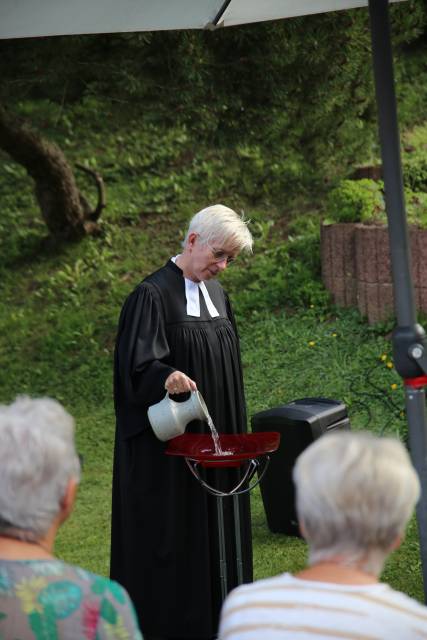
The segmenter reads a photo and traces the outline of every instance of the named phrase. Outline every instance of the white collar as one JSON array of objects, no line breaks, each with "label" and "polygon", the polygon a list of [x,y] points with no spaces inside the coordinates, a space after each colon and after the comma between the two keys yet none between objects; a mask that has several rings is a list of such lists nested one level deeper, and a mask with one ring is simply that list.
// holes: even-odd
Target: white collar
[{"label": "white collar", "polygon": [[[195,317],[200,317],[200,303],[199,290],[202,293],[206,306],[211,317],[218,317],[219,314],[209,295],[208,291],[204,282],[195,282],[185,277],[184,276],[185,284],[185,289],[187,308],[187,315]],[[170,259],[175,263],[178,256],[176,256]]]}]

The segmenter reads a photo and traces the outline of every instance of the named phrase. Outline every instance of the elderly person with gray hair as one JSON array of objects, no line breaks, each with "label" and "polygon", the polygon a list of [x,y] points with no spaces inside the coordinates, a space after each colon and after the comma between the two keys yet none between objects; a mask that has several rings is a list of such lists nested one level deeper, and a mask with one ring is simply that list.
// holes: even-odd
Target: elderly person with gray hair
[{"label": "elderly person with gray hair", "polygon": [[[143,632],[149,638],[207,639],[216,636],[221,600],[216,501],[192,478],[183,460],[164,455],[166,445],[155,437],[147,416],[148,407],[160,401],[167,391],[174,395],[199,389],[219,433],[237,434],[246,431],[246,415],[238,335],[228,296],[216,279],[241,252],[252,250],[252,238],[244,218],[223,205],[214,205],[199,211],[191,220],[180,254],[172,258],[160,269],[146,278],[126,300],[120,316],[115,355],[115,403],[117,423],[113,483],[111,576],[125,586],[135,604]],[[252,566],[249,499],[240,500],[244,581],[252,580]],[[232,546],[234,522],[232,504],[226,500],[224,516],[228,540],[228,585],[238,584]],[[216,481],[224,480],[223,490],[237,481],[238,469],[222,470]],[[186,431],[204,432],[208,428],[206,422],[192,421]]]},{"label": "elderly person with gray hair", "polygon": [[9,406],[0,405],[0,638],[7,640],[54,640],[95,639],[104,640],[115,638],[141,640],[133,608],[128,596],[121,586],[105,578],[55,559],[53,555],[53,546],[58,527],[66,520],[72,509],[80,474],[80,466],[74,443],[74,421],[58,402],[48,398],[38,399],[21,397]]},{"label": "elderly person with gray hair", "polygon": [[283,639],[316,640],[335,638],[382,640],[416,640],[427,637],[427,608],[403,594],[378,581],[385,559],[400,543],[420,492],[419,480],[403,445],[395,439],[379,438],[367,433],[346,433],[324,435],[304,451],[297,460],[294,472],[298,516],[301,530],[309,546],[309,567],[294,576],[287,573],[237,588],[226,599],[222,613],[219,637],[223,640],[268,640]]}]

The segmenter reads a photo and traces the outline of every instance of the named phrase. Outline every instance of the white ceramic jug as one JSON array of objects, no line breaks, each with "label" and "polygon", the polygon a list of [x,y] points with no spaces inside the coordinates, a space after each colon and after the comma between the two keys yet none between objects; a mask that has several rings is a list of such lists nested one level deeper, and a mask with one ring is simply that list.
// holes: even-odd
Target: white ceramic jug
[{"label": "white ceramic jug", "polygon": [[148,408],[148,415],[149,421],[157,438],[163,441],[167,441],[184,433],[188,423],[196,419],[208,421],[209,413],[206,405],[200,393],[197,391],[192,391],[188,400],[181,402],[176,402],[170,398],[167,392],[162,401]]}]

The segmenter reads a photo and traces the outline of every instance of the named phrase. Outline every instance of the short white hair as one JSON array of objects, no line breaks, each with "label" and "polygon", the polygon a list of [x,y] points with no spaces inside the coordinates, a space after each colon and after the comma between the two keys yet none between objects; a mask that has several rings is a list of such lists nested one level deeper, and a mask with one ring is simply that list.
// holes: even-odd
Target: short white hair
[{"label": "short white hair", "polygon": [[22,395],[9,405],[0,405],[0,535],[12,532],[14,536],[24,539],[37,539],[47,533],[55,517],[58,513],[70,479],[75,478],[78,482],[80,475],[80,466],[74,443],[74,420],[58,402],[49,398],[32,399]]},{"label": "short white hair", "polygon": [[298,517],[303,526],[310,553],[310,564],[338,557],[348,564],[357,564],[372,573],[379,574],[385,559],[398,536],[402,536],[420,494],[420,485],[418,477],[405,448],[400,441],[392,438],[380,438],[366,432],[362,433],[341,432],[334,434],[326,434],[309,446],[299,457],[295,465],[293,475],[296,487],[296,502]]},{"label": "short white hair", "polygon": [[239,253],[242,251],[252,251],[253,238],[248,228],[249,221],[245,220],[244,215],[241,216],[231,209],[221,204],[217,204],[205,208],[194,215],[190,222],[183,244],[185,247],[190,233],[197,233],[202,243],[218,246],[220,248],[227,247],[231,247]]}]

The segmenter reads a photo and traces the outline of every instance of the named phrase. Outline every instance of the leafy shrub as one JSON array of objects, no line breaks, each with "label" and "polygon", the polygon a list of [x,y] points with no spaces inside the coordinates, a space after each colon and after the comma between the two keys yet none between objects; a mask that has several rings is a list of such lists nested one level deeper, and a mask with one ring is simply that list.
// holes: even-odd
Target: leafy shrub
[{"label": "leafy shrub", "polygon": [[408,223],[419,226],[423,228],[427,228],[427,193],[421,192],[414,192],[410,190],[405,190],[406,208]]},{"label": "leafy shrub", "polygon": [[[344,180],[329,193],[327,200],[327,217],[324,223],[343,222],[379,223],[383,224],[387,222],[383,192],[383,183],[365,179],[360,181]],[[427,193],[405,188],[405,200],[408,223],[427,229]]]},{"label": "leafy shrub", "polygon": [[403,169],[403,175],[405,186],[414,191],[427,191],[427,123],[415,127],[403,136],[404,144],[404,151],[402,159]]},{"label": "leafy shrub", "polygon": [[[327,218],[324,222],[343,222],[386,223],[385,204],[383,193],[384,189],[383,182],[366,179],[358,180],[350,180],[346,179],[339,182],[329,193],[327,199]],[[403,152],[402,159],[406,209],[408,222],[427,229],[427,123],[415,127],[403,135]]]},{"label": "leafy shrub", "polygon": [[423,191],[427,190],[427,149],[420,149],[413,152],[405,154],[403,158],[403,174],[405,185],[415,191]]},{"label": "leafy shrub", "polygon": [[383,183],[374,181],[369,179],[355,180],[342,180],[329,194],[327,200],[327,208],[328,216],[335,222],[366,222],[375,219],[379,221],[385,221],[385,205],[382,191]]}]

